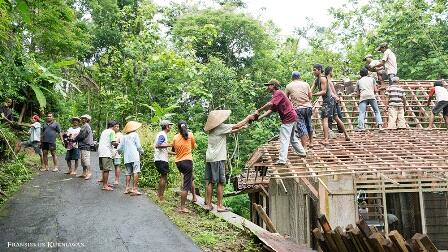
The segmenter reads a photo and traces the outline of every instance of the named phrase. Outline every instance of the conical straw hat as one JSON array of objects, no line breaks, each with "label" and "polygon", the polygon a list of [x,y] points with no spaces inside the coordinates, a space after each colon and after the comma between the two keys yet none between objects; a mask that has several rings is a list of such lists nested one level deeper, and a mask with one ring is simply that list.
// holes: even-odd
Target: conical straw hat
[{"label": "conical straw hat", "polygon": [[214,110],[210,112],[208,116],[207,121],[204,127],[204,131],[208,132],[209,131],[215,128],[225,121],[230,115],[231,114],[231,110]]},{"label": "conical straw hat", "polygon": [[134,131],[135,131],[142,126],[142,124],[138,122],[134,121],[128,121],[123,130],[124,133],[128,133]]}]

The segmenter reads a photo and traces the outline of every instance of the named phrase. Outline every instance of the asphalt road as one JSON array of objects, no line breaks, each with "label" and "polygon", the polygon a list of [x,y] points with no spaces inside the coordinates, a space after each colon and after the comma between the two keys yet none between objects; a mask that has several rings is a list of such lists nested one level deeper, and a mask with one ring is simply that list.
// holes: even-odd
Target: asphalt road
[{"label": "asphalt road", "polygon": [[[61,172],[44,172],[37,176],[31,181],[25,184],[21,189],[0,211],[0,251],[114,251],[201,251],[194,243],[179,230],[149,198],[143,195],[134,197],[123,194],[123,177],[118,189],[112,192],[107,192],[100,190],[100,186],[96,181],[99,176],[98,160],[96,156],[92,155],[92,165],[94,175],[90,181],[67,176],[62,172],[66,170],[65,161],[60,162]],[[78,168],[78,175],[82,169]]]}]

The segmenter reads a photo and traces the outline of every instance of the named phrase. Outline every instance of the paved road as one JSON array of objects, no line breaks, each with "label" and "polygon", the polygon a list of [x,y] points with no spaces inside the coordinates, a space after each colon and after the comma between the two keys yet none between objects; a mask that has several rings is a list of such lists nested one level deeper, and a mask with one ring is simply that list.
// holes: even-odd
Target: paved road
[{"label": "paved road", "polygon": [[[103,192],[96,181],[99,175],[97,158],[92,156],[94,175],[90,181],[69,177],[61,171],[57,173],[49,172],[43,173],[24,185],[22,189],[14,196],[0,212],[0,251],[22,251],[27,247],[34,251],[137,251],[201,251],[191,240],[182,233],[178,229],[164,214],[161,209],[145,196],[133,197],[123,194],[123,186],[112,192]],[[66,171],[66,166],[62,165],[62,170]]]}]

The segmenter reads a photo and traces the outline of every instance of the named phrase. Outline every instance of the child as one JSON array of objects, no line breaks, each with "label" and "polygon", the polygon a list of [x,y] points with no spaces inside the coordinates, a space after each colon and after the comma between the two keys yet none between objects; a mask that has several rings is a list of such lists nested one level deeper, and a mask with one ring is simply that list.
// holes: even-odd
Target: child
[{"label": "child", "polygon": [[[124,161],[126,169],[126,182],[124,194],[129,194],[132,196],[138,196],[142,194],[138,190],[138,182],[140,170],[140,155],[144,152],[140,143],[140,140],[136,130],[141,127],[142,124],[135,121],[129,121],[124,128],[123,131],[126,135],[122,139],[118,147],[118,151],[123,154]],[[130,185],[131,176],[133,176],[133,187],[131,190]]]},{"label": "child", "polygon": [[445,124],[448,128],[448,90],[443,86],[442,81],[435,81],[434,83],[434,87],[430,89],[429,97],[427,102],[427,106],[429,106],[432,98],[435,93],[437,102],[432,110],[432,112],[429,119],[429,125],[427,129],[427,130],[431,130],[434,126],[434,117],[441,112],[443,112],[443,116],[445,121]]},{"label": "child", "polygon": [[388,125],[387,129],[397,129],[397,122],[398,124],[398,129],[406,129],[406,123],[404,115],[405,111],[406,102],[404,90],[399,86],[399,77],[393,77],[391,85],[387,88],[386,95],[386,109],[388,112]]},{"label": "child", "polygon": [[[68,169],[68,171],[64,173],[67,174],[74,176],[72,175],[76,175],[76,171],[78,167],[78,161],[80,158],[80,151],[78,147],[78,145],[76,141],[74,141],[75,137],[79,134],[80,130],[79,124],[81,123],[81,119],[77,117],[72,117],[71,120],[72,127],[69,128],[65,134],[64,141],[67,150],[65,159],[67,163]],[[74,167],[72,167],[72,160],[74,160]]]}]

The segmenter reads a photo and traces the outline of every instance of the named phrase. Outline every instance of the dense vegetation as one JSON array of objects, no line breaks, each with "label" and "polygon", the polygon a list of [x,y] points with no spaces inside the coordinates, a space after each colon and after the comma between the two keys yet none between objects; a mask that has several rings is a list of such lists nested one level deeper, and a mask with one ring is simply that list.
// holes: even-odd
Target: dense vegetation
[{"label": "dense vegetation", "polygon": [[[165,7],[157,6],[149,0],[51,0],[41,1],[19,0],[0,0],[0,99],[14,98],[15,119],[25,121],[34,112],[42,114],[48,111],[54,111],[59,122],[66,126],[71,116],[88,113],[93,116],[92,124],[97,136],[107,120],[113,118],[123,123],[132,118],[148,125],[147,131],[155,132],[160,118],[169,117],[174,121],[185,119],[198,139],[199,147],[195,154],[197,179],[202,177],[207,138],[202,129],[209,111],[213,109],[232,109],[232,115],[229,121],[236,122],[266,101],[269,96],[260,84],[275,77],[284,84],[288,82],[292,70],[299,70],[308,82],[312,81],[311,64],[316,63],[333,66],[337,78],[356,78],[365,54],[372,53],[377,59],[381,56],[373,50],[379,42],[387,41],[398,57],[399,77],[406,79],[427,79],[448,78],[448,4],[446,0],[377,0],[361,6],[355,0],[349,0],[345,6],[321,14],[333,16],[333,21],[326,27],[316,27],[311,20],[307,26],[297,28],[295,33],[286,39],[279,39],[278,30],[271,22],[263,22],[245,13],[244,1],[215,1],[214,7],[206,8],[191,4],[171,4]],[[237,173],[253,149],[273,136],[277,132],[278,120],[275,116],[267,120],[256,123],[239,135],[239,148],[232,160],[233,174]],[[145,178],[142,185],[154,184],[151,156],[145,156]],[[231,199],[238,213],[248,215],[244,207],[247,197]],[[229,137],[229,154],[234,152],[234,139]],[[306,40],[310,45],[306,48],[300,48],[299,43]],[[150,139],[146,148],[151,150]]]}]

